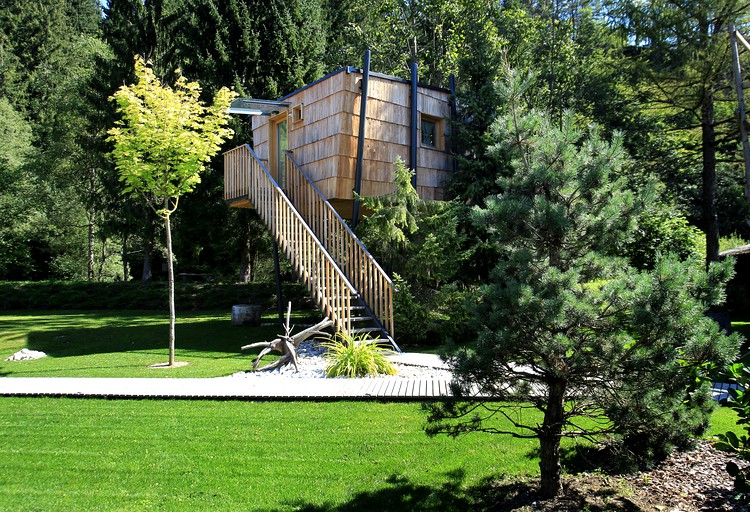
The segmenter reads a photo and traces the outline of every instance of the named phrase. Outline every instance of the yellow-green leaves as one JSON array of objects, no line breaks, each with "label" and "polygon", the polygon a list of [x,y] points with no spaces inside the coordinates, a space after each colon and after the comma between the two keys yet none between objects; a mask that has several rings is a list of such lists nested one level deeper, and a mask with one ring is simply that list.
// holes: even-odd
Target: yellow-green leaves
[{"label": "yellow-green leaves", "polygon": [[205,164],[219,151],[221,143],[234,133],[227,125],[229,117],[226,111],[236,93],[224,88],[218,91],[212,105],[204,105],[199,99],[201,88],[197,82],[188,82],[184,76],[179,76],[173,87],[162,85],[149,66],[139,57],[135,58],[137,83],[120,88],[114,95],[121,118],[110,131],[108,140],[114,143],[114,149],[111,153],[125,187],[124,192],[151,198],[150,205],[162,217],[170,215],[176,207],[178,198],[183,194],[192,191],[200,181],[200,174],[205,168]]}]

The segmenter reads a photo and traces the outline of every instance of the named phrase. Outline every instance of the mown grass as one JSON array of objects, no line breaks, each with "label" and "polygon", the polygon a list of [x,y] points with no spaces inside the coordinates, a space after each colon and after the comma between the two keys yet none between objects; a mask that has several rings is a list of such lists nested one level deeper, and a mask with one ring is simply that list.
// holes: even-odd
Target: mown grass
[{"label": "mown grass", "polygon": [[384,502],[373,510],[389,510],[407,497],[400,490],[439,495],[445,485],[463,489],[480,484],[483,479],[503,474],[518,475],[535,473],[537,463],[527,456],[537,444],[532,439],[508,442],[484,433],[455,439],[444,437],[429,439],[420,429],[424,416],[418,404],[386,403],[279,403],[156,401],[126,401],[4,398],[0,400],[0,510],[299,510],[308,507],[336,508],[362,493],[382,492]]},{"label": "mown grass", "polygon": [[[295,510],[316,511],[395,510],[462,511],[483,509],[482,498],[494,481],[538,474],[536,440],[473,433],[456,439],[439,436],[430,440],[421,430],[426,417],[418,404],[362,402],[280,403],[192,401],[134,401],[29,398],[1,398],[0,403],[0,510]],[[229,312],[179,314],[177,339],[178,359],[192,362],[187,367],[164,371],[147,369],[147,365],[165,360],[167,323],[164,314],[109,312],[0,313],[0,373],[9,376],[121,376],[210,377],[249,369],[251,357],[238,353],[241,345],[276,335],[278,327],[250,329],[230,326]],[[710,435],[737,429],[735,412],[723,408],[714,413]],[[46,351],[51,357],[31,362],[4,362],[5,357],[23,347]]]},{"label": "mown grass", "polygon": [[[471,434],[454,439],[446,437],[429,438],[420,430],[425,417],[418,404],[362,402],[280,403],[193,401],[136,401],[26,398],[0,398],[0,510],[273,510],[472,510],[489,481],[537,474],[536,441],[488,434]],[[720,430],[729,417],[723,408],[716,413]],[[499,426],[510,427],[498,419]]]},{"label": "mown grass", "polygon": [[[257,341],[271,340],[282,331],[281,327],[238,327],[230,325],[230,311],[214,312],[182,312],[177,315],[176,338],[176,360],[189,362],[189,366],[167,369],[150,369],[149,365],[166,362],[168,353],[168,318],[164,313],[119,311],[115,312],[97,311],[57,312],[0,312],[0,376],[19,377],[43,376],[88,377],[215,377],[250,369],[253,355],[239,351],[241,346]],[[42,351],[50,356],[38,360],[8,362],[4,359],[23,348]],[[278,318],[272,311],[264,315],[263,322],[277,322]]]}]

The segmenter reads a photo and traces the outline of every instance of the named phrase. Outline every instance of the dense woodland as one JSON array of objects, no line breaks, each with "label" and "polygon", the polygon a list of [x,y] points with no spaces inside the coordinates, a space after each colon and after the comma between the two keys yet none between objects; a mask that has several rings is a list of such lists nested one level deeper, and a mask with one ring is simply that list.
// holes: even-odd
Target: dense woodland
[{"label": "dense woodland", "polygon": [[[729,39],[730,25],[750,33],[750,4],[745,0],[504,0],[110,0],[100,5],[97,0],[0,0],[0,280],[163,280],[164,235],[159,220],[143,202],[123,194],[106,135],[118,118],[111,95],[134,80],[134,55],[145,58],[163,83],[173,83],[178,75],[200,83],[207,98],[226,85],[244,97],[275,99],[344,65],[359,65],[364,49],[371,49],[373,70],[403,77],[416,61],[423,82],[443,86],[456,75],[458,113],[450,143],[459,167],[447,185],[452,201],[422,202],[410,184],[410,171],[397,163],[394,192],[386,197],[363,199],[371,214],[359,224],[357,232],[395,281],[395,336],[411,343],[456,342],[448,361],[454,371],[454,393],[471,398],[474,387],[498,400],[543,411],[545,421],[526,425],[494,404],[481,413],[501,414],[540,440],[541,494],[550,498],[561,491],[560,438],[612,436],[631,452],[648,459],[688,445],[707,428],[711,409],[710,378],[737,358],[742,338],[725,334],[704,313],[725,303],[724,286],[732,275],[732,259],[718,263],[721,245],[738,246],[750,241],[749,211],[740,141]],[[270,279],[269,240],[253,211],[230,210],[224,202],[220,155],[172,217],[177,272],[210,274],[231,283]],[[434,404],[430,412],[428,433],[458,434],[483,428],[472,400]],[[234,136],[227,149],[252,138],[245,120],[233,119]],[[579,418],[590,419],[595,427],[580,428]]]},{"label": "dense woodland", "polygon": [[[371,49],[373,70],[407,77],[410,62],[418,62],[422,82],[446,86],[451,73],[457,77],[460,120],[453,143],[460,167],[449,186],[455,207],[428,207],[420,233],[407,236],[422,260],[412,272],[401,263],[413,259],[406,245],[388,257],[390,268],[416,287],[435,289],[458,281],[457,287],[483,281],[494,262],[487,240],[468,219],[468,210],[499,191],[497,177],[510,165],[507,157],[487,150],[494,142],[489,129],[505,107],[495,85],[507,66],[521,73],[535,72],[535,86],[527,90],[525,101],[546,114],[553,125],[560,125],[571,111],[577,128],[599,125],[606,137],[621,131],[627,156],[623,173],[632,191],[652,190],[631,240],[621,248],[637,266],[648,267],[657,251],[707,251],[708,259],[717,259],[719,234],[732,246],[750,238],[738,129],[735,120],[736,96],[732,83],[728,25],[748,26],[749,4],[735,0],[673,1],[513,0],[496,2],[485,0],[154,0],[0,0],[0,212],[0,280],[74,279],[79,280],[162,279],[163,235],[159,222],[145,205],[125,195],[112,162],[105,132],[115,124],[114,91],[134,80],[134,54],[150,59],[160,80],[169,84],[179,73],[201,84],[207,98],[226,85],[246,97],[275,99],[344,65],[360,66],[364,49]],[[185,198],[173,221],[177,271],[209,273],[229,282],[269,279],[270,242],[253,212],[229,209],[222,200],[221,156],[217,156],[198,189]],[[235,135],[226,148],[251,140],[247,121],[233,119]],[[440,236],[446,228],[460,236]]]}]

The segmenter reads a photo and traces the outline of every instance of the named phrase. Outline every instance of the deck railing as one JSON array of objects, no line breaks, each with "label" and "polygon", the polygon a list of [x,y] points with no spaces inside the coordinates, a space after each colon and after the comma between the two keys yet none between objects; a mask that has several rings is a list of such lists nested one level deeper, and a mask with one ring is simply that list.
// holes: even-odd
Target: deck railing
[{"label": "deck railing", "polygon": [[358,293],[303,219],[254,152],[247,144],[224,153],[225,198],[229,200],[247,197],[274,238],[308,288],[314,299],[325,315],[332,320],[336,329],[352,333],[351,314],[352,297]]},{"label": "deck railing", "polygon": [[393,285],[391,280],[317,187],[301,169],[291,153],[287,150],[285,168],[285,190],[291,201],[343,272],[349,281],[359,293],[361,298],[392,337],[394,332],[393,317]]}]

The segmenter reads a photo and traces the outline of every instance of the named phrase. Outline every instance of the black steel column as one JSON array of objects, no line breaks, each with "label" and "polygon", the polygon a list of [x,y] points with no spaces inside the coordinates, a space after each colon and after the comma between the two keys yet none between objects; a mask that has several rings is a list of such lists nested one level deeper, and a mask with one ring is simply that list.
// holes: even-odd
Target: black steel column
[{"label": "black steel column", "polygon": [[455,128],[455,124],[457,121],[456,96],[456,88],[455,75],[450,73],[449,80],[449,84],[451,96],[450,102],[451,112],[451,123],[450,132],[451,136],[450,145],[450,149],[452,166],[452,170],[456,172],[458,168],[458,163],[455,157],[456,151]]},{"label": "black steel column", "polygon": [[418,104],[418,71],[417,62],[411,63],[411,115],[410,138],[410,155],[409,166],[413,172],[412,179],[412,184],[416,190],[417,182],[417,154],[418,148],[417,144]]},{"label": "black steel column", "polygon": [[278,311],[279,319],[283,326],[285,320],[284,315],[283,303],[282,288],[280,272],[279,249],[277,242],[274,239],[273,246],[274,266],[276,290],[277,292],[277,307]]},{"label": "black steel column", "polygon": [[370,50],[366,50],[364,54],[363,75],[361,86],[361,98],[359,122],[358,145],[357,150],[354,192],[354,200],[352,216],[352,228],[355,229],[358,223],[360,210],[360,199],[363,161],[365,138],[366,112],[370,66]]}]

